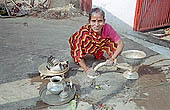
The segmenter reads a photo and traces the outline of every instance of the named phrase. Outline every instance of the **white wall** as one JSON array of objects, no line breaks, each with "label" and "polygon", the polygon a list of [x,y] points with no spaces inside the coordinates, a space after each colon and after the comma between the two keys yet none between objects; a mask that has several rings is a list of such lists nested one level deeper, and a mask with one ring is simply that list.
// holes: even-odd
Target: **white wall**
[{"label": "white wall", "polygon": [[124,31],[122,32],[126,31],[133,30],[133,25],[135,13],[136,4],[136,0],[92,0],[92,7],[98,7],[102,8],[105,11],[106,15],[106,20],[107,22],[112,24],[116,29],[118,31]]}]

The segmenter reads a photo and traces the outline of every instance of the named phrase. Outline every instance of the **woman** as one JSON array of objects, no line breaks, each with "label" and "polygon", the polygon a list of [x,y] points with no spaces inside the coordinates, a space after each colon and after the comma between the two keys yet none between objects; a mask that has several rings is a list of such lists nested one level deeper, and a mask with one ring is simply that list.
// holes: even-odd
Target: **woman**
[{"label": "woman", "polygon": [[114,60],[115,59],[116,59],[123,49],[124,45],[123,42],[120,37],[113,28],[109,24],[105,23],[105,15],[104,11],[99,8],[94,8],[90,11],[89,15],[88,24],[85,25],[80,28],[80,30],[75,33],[70,37],[69,41],[71,49],[71,55],[76,63],[78,63],[83,69],[86,74],[87,72],[87,76],[91,78],[95,78],[100,75],[91,68],[89,68],[86,64],[84,60],[84,58],[87,54],[91,54],[95,56],[98,60],[99,59],[103,58],[103,55],[105,51],[110,57],[107,61],[108,64],[112,64]]}]

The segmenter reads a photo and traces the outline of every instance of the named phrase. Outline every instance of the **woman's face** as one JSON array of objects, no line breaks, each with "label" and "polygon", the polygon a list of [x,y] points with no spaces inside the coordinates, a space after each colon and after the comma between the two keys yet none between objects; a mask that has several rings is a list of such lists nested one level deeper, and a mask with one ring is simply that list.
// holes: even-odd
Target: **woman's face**
[{"label": "woman's face", "polygon": [[90,24],[92,29],[94,30],[92,31],[99,32],[100,33],[104,24],[105,24],[105,20],[101,13],[94,13],[91,15],[91,19],[89,19],[89,24]]}]

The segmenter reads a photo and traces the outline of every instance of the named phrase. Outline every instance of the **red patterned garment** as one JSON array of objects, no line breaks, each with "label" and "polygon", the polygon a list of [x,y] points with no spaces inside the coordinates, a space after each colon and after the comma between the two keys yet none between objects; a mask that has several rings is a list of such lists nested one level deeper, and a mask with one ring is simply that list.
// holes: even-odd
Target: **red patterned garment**
[{"label": "red patterned garment", "polygon": [[115,50],[116,50],[117,45],[118,44],[114,43],[120,39],[120,37],[113,29],[109,24],[105,24],[102,29],[102,35],[100,35],[92,30],[90,25],[88,24],[86,25],[81,27],[80,30],[75,33],[70,37],[69,42],[71,49],[71,55],[76,63],[80,62],[80,60],[84,58],[87,54],[91,54],[95,56],[97,59],[101,59],[101,58],[105,52],[111,57]]}]

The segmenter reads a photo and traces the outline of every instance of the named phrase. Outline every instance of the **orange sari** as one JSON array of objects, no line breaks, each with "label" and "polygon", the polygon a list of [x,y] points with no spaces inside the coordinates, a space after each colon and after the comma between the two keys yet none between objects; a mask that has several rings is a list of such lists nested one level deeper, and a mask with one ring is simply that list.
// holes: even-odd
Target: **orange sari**
[{"label": "orange sari", "polygon": [[108,52],[106,53],[111,57],[116,49],[117,45],[117,44],[110,40],[109,37],[103,38],[100,37],[102,36],[98,34],[92,30],[90,25],[87,24],[87,25],[81,27],[81,29],[75,33],[70,37],[69,42],[71,49],[71,55],[76,63],[80,62],[80,60],[84,58],[87,54],[91,54],[95,56],[97,59],[101,59],[102,55],[103,57],[104,52]]}]

